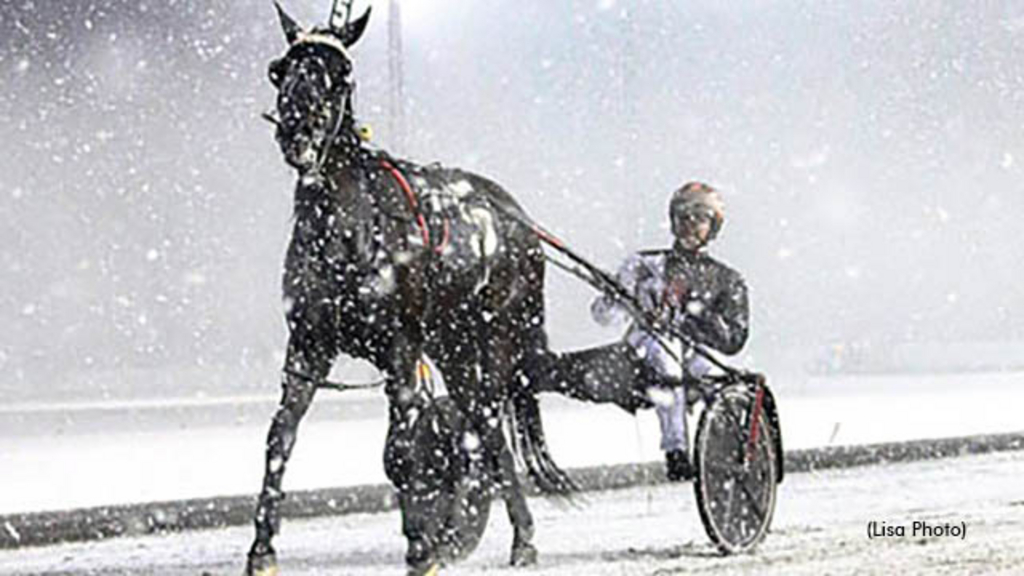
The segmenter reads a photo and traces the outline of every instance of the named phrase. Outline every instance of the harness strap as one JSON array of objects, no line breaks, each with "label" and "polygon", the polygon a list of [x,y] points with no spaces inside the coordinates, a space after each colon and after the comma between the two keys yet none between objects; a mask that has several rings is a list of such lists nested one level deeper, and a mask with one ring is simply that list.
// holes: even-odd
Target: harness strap
[{"label": "harness strap", "polygon": [[[401,171],[386,159],[381,159],[381,166],[390,173],[404,193],[408,203],[415,215],[417,224],[420,229],[422,238],[425,246],[431,248],[430,231],[423,213],[419,208],[419,204],[410,184]],[[447,216],[443,221],[443,232],[441,243],[432,250],[437,254],[441,254],[448,245],[450,241],[450,226]]]},{"label": "harness strap", "polygon": [[439,255],[443,253],[444,250],[448,245],[450,241],[450,226],[449,221],[446,216],[443,221],[443,235],[441,244],[435,247],[435,253]]},{"label": "harness strap", "polygon": [[390,173],[395,180],[406,195],[406,200],[415,214],[417,223],[420,228],[423,241],[425,246],[430,246],[430,234],[423,215],[418,206],[418,201],[413,192],[409,183],[402,173],[388,161],[381,159],[381,166]]}]

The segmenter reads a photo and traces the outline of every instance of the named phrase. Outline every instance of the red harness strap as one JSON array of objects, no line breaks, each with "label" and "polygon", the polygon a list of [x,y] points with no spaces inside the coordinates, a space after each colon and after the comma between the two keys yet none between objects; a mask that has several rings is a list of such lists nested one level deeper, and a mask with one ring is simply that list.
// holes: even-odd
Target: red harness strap
[{"label": "red harness strap", "polygon": [[[381,160],[382,167],[388,171],[400,186],[405,194],[408,204],[416,216],[417,225],[419,226],[425,247],[431,247],[430,232],[423,214],[418,208],[418,201],[409,183],[400,170],[386,160]],[[443,224],[443,231],[442,242],[437,246],[433,248],[436,254],[441,254],[448,245],[450,241],[450,227],[448,219],[444,217]]]},{"label": "red harness strap", "polygon": [[[382,167],[389,172],[399,185],[405,194],[408,203],[413,212],[416,216],[417,223],[420,229],[424,244],[427,248],[431,246],[430,235],[424,216],[418,209],[418,201],[410,185],[404,176],[399,170],[386,160],[381,160]],[[447,232],[447,221],[446,223],[446,234]]]}]

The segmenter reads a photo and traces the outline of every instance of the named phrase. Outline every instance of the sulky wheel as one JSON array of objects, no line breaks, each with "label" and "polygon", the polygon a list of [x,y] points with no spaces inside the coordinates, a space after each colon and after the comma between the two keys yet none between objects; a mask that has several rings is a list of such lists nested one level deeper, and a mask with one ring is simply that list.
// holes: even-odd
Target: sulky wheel
[{"label": "sulky wheel", "polygon": [[756,400],[755,386],[735,385],[723,389],[702,413],[697,430],[695,455],[696,479],[694,486],[700,517],[708,535],[723,554],[743,553],[755,547],[767,534],[773,516],[776,499],[776,461],[771,427],[763,409],[758,410],[759,418],[756,426],[751,422],[755,407],[762,408]]}]

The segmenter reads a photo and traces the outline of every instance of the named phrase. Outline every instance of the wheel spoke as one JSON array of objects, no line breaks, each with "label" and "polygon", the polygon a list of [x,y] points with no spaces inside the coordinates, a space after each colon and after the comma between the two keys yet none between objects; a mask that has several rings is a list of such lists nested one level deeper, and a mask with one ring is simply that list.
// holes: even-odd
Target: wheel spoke
[{"label": "wheel spoke", "polygon": [[750,509],[757,514],[759,522],[763,522],[766,516],[765,512],[761,505],[761,495],[755,490],[751,490],[746,482],[740,481],[740,486],[748,498]]},{"label": "wheel spoke", "polygon": [[732,485],[727,491],[727,503],[722,520],[723,520],[723,527],[733,528],[731,521],[733,513],[733,508],[735,503],[736,497],[735,481],[732,481]]},{"label": "wheel spoke", "polygon": [[723,413],[732,423],[736,429],[742,431],[745,427],[741,421],[737,419],[737,412],[741,414],[745,412],[745,409],[741,407],[737,410],[731,401],[725,400],[724,404],[726,408]]},{"label": "wheel spoke", "polygon": [[[767,514],[764,508],[764,490],[765,482],[774,482],[774,478],[768,478],[769,474],[760,474],[765,477],[758,481],[759,472],[765,472],[761,468],[754,466],[752,462],[747,464],[750,466],[737,480],[741,488],[748,498],[750,508],[758,517],[759,524],[765,521]],[[766,456],[762,450],[756,450],[755,454]]]},{"label": "wheel spoke", "polygon": [[772,515],[774,487],[774,475],[772,471],[770,437],[764,423],[759,423],[756,442],[751,436],[750,396],[743,389],[725,390],[718,396],[702,419],[702,429],[697,433],[701,440],[698,454],[701,466],[700,485],[698,497],[702,512],[702,519],[710,537],[726,552],[738,552],[756,544],[764,534]]},{"label": "wheel spoke", "polygon": [[717,459],[713,461],[706,461],[704,464],[709,473],[726,473],[730,479],[734,477],[738,474],[744,473],[744,468],[742,464],[730,462],[726,459]]}]

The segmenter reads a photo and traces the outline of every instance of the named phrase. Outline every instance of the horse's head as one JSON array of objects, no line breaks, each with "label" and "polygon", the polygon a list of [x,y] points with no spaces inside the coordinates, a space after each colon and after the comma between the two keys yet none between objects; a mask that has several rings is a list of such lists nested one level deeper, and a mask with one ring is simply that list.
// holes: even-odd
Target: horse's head
[{"label": "horse's head", "polygon": [[369,19],[370,9],[354,22],[349,22],[351,2],[347,3],[343,24],[338,25],[337,1],[328,27],[305,31],[275,3],[284,33],[289,46],[285,54],[271,62],[269,69],[270,80],[278,90],[276,107],[277,117],[277,140],[288,163],[303,173],[320,168],[332,139],[352,124],[351,99],[355,84],[351,78],[352,62],[347,49],[358,41],[365,30]]}]

